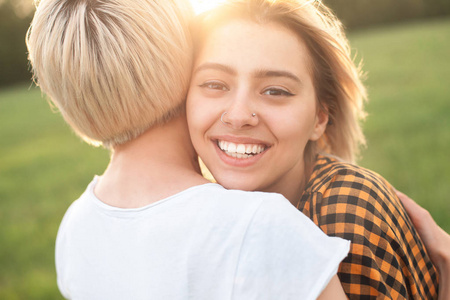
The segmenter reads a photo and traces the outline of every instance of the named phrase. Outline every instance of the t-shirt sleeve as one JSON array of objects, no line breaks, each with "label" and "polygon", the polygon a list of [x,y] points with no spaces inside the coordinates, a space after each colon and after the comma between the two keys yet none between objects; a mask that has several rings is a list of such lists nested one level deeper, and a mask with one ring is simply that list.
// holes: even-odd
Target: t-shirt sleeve
[{"label": "t-shirt sleeve", "polygon": [[79,205],[79,201],[74,201],[68,209],[65,214],[62,220],[58,230],[55,246],[55,264],[57,276],[57,285],[62,295],[65,299],[71,299],[70,293],[68,288],[66,284],[66,274],[68,270],[67,252],[69,248],[67,244],[67,240],[66,236],[70,228],[70,220],[73,215],[76,211]]},{"label": "t-shirt sleeve", "polygon": [[233,299],[316,299],[337,271],[340,262],[348,254],[350,242],[339,238],[326,236],[314,223],[291,205],[284,197],[274,194],[270,194],[271,198],[265,199],[252,218],[243,241],[235,277],[233,293]]}]

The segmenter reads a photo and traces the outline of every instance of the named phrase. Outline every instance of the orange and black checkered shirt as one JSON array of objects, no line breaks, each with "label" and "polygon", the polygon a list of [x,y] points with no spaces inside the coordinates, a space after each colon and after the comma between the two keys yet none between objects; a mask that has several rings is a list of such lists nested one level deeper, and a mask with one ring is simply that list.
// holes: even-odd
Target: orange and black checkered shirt
[{"label": "orange and black checkered shirt", "polygon": [[425,249],[406,212],[389,183],[376,173],[357,166],[340,162],[330,157],[319,155],[312,174],[301,200],[299,209],[316,223],[327,235],[340,237],[352,241],[350,253],[341,263],[338,274],[347,296],[351,299],[437,299],[438,285],[438,275]]}]

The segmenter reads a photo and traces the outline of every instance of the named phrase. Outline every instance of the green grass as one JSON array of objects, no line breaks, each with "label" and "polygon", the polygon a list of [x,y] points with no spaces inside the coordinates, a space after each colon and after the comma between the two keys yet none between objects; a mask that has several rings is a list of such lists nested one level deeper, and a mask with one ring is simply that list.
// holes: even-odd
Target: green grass
[{"label": "green grass", "polygon": [[360,164],[378,172],[391,182],[396,188],[405,192],[430,211],[437,221],[446,231],[450,233],[450,202],[448,198],[450,191],[450,58],[449,50],[450,44],[450,19],[445,19],[404,25],[388,28],[381,28],[351,33],[350,38],[353,46],[363,58],[364,68],[368,73],[367,83],[370,100],[367,108],[369,115],[364,130],[368,139],[368,145]]},{"label": "green grass", "polygon": [[94,174],[102,172],[108,161],[109,154],[105,150],[90,148],[73,135],[58,113],[52,113],[38,89],[21,86],[4,90],[0,92],[0,227],[0,299],[61,299],[56,286],[56,277],[54,269],[54,243],[58,226],[65,211],[72,201],[78,197]]},{"label": "green grass", "polygon": [[[407,193],[431,211],[437,222],[450,232],[450,203],[447,199],[450,192],[450,82],[450,56],[448,52],[450,45],[450,19],[353,32],[350,36],[353,46],[364,59],[371,102],[367,107],[370,114],[365,125],[369,146],[363,153],[361,164],[380,173],[399,189]],[[56,286],[56,277],[54,269],[54,242],[58,226],[65,211],[72,201],[82,193],[94,174],[101,174],[108,162],[108,151],[87,146],[76,137],[65,124],[59,114],[51,111],[37,89],[19,86],[0,91],[0,299],[61,299]]]}]

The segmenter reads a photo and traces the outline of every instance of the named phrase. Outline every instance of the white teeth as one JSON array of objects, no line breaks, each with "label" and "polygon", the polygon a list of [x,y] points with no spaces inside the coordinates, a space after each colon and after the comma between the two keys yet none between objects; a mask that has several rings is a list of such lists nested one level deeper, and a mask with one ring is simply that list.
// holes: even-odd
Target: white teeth
[{"label": "white teeth", "polygon": [[244,154],[246,152],[245,145],[242,144],[238,144],[236,150],[237,153]]},{"label": "white teeth", "polygon": [[227,151],[230,152],[236,152],[237,145],[233,143],[229,143],[228,146],[228,147]]},{"label": "white teeth", "polygon": [[256,144],[237,144],[229,142],[223,141],[218,141],[217,143],[220,149],[226,153],[228,155],[232,157],[239,158],[247,158],[260,153],[264,151],[266,148],[265,146]]},{"label": "white teeth", "polygon": [[257,145],[253,145],[252,148],[251,152],[255,153],[259,152],[258,151],[259,146]]},{"label": "white teeth", "polygon": [[245,148],[245,153],[250,154],[253,152],[252,150],[254,146],[255,145],[246,145]]}]

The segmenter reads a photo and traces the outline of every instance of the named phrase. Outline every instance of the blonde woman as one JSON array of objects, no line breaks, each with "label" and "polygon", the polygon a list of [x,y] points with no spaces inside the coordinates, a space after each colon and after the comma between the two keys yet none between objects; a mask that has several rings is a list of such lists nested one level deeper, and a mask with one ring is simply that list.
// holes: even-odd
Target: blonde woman
[{"label": "blonde woman", "polygon": [[328,235],[342,237],[352,241],[350,254],[341,264],[338,274],[347,296],[352,299],[437,299],[438,281],[436,270],[394,190],[382,177],[375,173],[352,164],[364,139],[360,126],[360,119],[364,116],[363,105],[366,93],[359,76],[359,71],[351,59],[349,47],[340,23],[320,1],[284,0],[230,0],[216,9],[199,16],[194,29],[196,53],[187,104],[187,114],[191,137],[196,150],[217,181],[226,188],[280,193],[310,218]]}]

